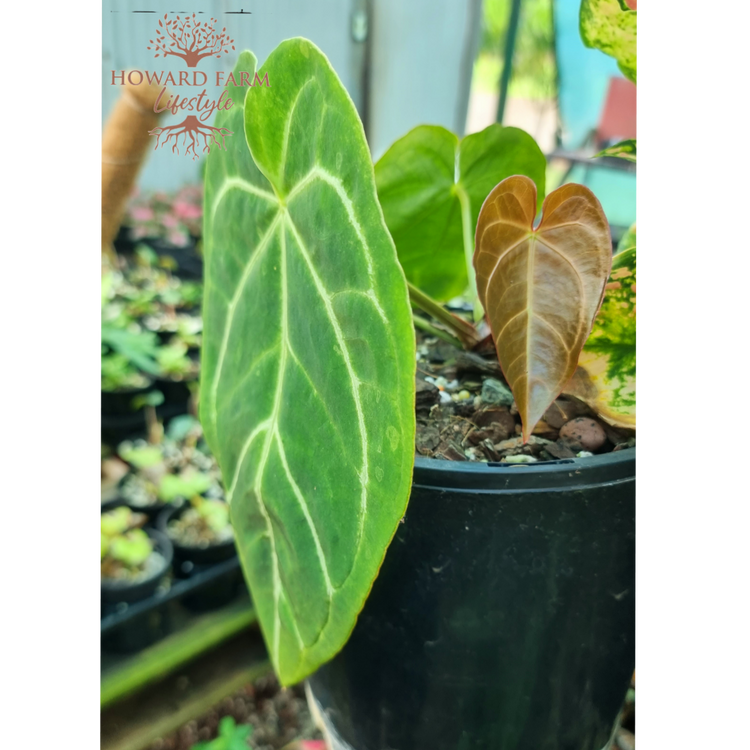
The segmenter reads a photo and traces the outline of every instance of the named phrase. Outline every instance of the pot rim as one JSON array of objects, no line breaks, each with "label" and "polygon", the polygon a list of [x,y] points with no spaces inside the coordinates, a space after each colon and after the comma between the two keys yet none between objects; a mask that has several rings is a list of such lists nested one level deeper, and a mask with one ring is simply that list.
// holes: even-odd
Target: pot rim
[{"label": "pot rim", "polygon": [[444,488],[507,492],[559,489],[570,490],[586,486],[623,481],[633,481],[635,477],[635,447],[582,458],[563,459],[525,464],[510,464],[495,462],[452,461],[415,455],[413,481],[414,486],[439,489]]}]

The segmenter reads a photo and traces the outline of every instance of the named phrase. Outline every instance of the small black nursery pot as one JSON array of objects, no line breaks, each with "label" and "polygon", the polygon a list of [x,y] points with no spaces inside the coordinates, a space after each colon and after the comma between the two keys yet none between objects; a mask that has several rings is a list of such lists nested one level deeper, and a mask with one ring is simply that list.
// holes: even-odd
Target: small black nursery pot
[{"label": "small black nursery pot", "polygon": [[[101,582],[101,598],[103,615],[152,597],[170,571],[173,555],[173,547],[167,536],[154,529],[146,528],[146,532],[154,543],[154,551],[159,553],[161,559],[158,566],[148,577],[133,583],[117,581],[103,578]],[[155,610],[135,617],[126,628],[122,628],[102,638],[102,647],[108,650],[122,652],[133,652],[146,647],[168,634],[170,627],[166,612]]]},{"label": "small black nursery pot", "polygon": [[[204,547],[182,544],[170,531],[169,526],[171,521],[178,519],[192,506],[188,503],[166,507],[158,516],[157,525],[160,531],[170,539],[174,550],[174,572],[180,578],[191,578],[215,564],[226,561],[237,555],[234,538]],[[203,588],[183,600],[183,604],[194,611],[207,611],[225,605],[237,595],[242,578],[239,568],[234,574],[226,576],[210,587]]]}]

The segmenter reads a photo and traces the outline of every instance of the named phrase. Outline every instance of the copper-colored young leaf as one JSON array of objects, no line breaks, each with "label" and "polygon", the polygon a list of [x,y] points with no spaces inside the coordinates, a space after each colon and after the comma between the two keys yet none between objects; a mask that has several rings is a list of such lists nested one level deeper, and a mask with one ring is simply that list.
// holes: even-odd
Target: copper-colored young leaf
[{"label": "copper-colored young leaf", "polygon": [[599,202],[587,187],[567,183],[549,194],[543,203],[541,223],[534,229],[537,200],[535,183],[527,177],[516,175],[503,180],[490,192],[479,214],[476,235],[474,260],[479,298],[485,309],[495,341],[499,362],[514,396],[522,421],[524,442],[530,436],[535,425],[572,376],[602,299],[612,260],[612,248],[607,221]]}]

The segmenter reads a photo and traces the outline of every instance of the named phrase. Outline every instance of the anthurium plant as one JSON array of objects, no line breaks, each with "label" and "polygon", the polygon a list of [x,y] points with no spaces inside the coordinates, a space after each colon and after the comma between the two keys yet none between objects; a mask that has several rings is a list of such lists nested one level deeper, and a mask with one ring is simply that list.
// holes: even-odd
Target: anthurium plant
[{"label": "anthurium plant", "polygon": [[[278,85],[229,91],[235,106],[218,114],[216,124],[235,133],[223,149],[213,148],[206,161],[204,202],[204,334],[202,356],[201,419],[207,441],[222,470],[238,549],[273,664],[284,685],[302,680],[339,651],[349,637],[408,503],[414,457],[415,417],[415,325],[439,331],[466,349],[487,344],[482,327],[446,310],[440,303],[465,292],[486,315],[500,362],[523,419],[524,437],[581,367],[589,401],[617,411],[628,400],[629,388],[613,370],[629,359],[610,345],[631,341],[618,315],[620,301],[606,307],[598,328],[591,330],[609,287],[625,294],[626,255],[614,265],[607,221],[595,196],[583,186],[565,185],[544,197],[545,157],[527,133],[497,125],[462,140],[441,128],[420,126],[396,143],[374,167],[355,107],[324,54],[307,39],[282,41],[258,72]],[[242,52],[233,79],[255,78],[256,57]],[[599,393],[598,382],[612,395]]]}]

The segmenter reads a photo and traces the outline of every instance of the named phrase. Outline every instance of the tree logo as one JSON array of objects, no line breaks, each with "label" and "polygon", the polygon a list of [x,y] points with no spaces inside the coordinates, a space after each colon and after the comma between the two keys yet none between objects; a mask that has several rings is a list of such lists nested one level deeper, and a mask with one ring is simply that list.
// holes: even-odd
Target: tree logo
[{"label": "tree logo", "polygon": [[234,50],[234,40],[228,38],[225,26],[220,34],[215,31],[214,26],[217,22],[216,18],[211,18],[211,22],[206,21],[201,24],[194,12],[192,16],[184,16],[181,21],[179,14],[174,20],[168,20],[168,14],[164,15],[164,23],[159,19],[156,40],[149,40],[154,47],[148,46],[147,49],[156,51],[155,57],[177,56],[183,59],[189,68],[194,68],[202,59],[213,56],[220,59],[222,52],[228,55],[229,49]]},{"label": "tree logo", "polygon": [[[147,85],[156,89],[153,99],[153,112],[157,115],[168,111],[177,118],[182,112],[182,121],[175,124],[153,127],[147,132],[152,136],[156,136],[154,150],[169,145],[173,154],[190,156],[195,160],[215,147],[226,150],[226,137],[234,135],[232,131],[208,124],[215,113],[229,110],[233,105],[229,87],[271,86],[267,72],[262,79],[256,71],[252,80],[250,72],[240,71],[240,81],[236,80],[233,73],[218,70],[211,76],[206,72],[196,69],[201,60],[211,57],[219,58],[235,49],[234,40],[228,37],[225,26],[220,32],[214,30],[218,20],[212,17],[208,23],[197,20],[197,14],[187,15],[183,13],[170,20],[167,13],[158,23],[157,34],[147,49],[155,52],[155,58],[171,56],[181,58],[192,71],[112,70],[112,85],[131,86]],[[208,92],[213,86],[222,92],[218,98]],[[209,82],[209,77],[216,79],[214,83]]]},{"label": "tree logo", "polygon": [[[228,38],[225,26],[219,34],[215,29],[217,19],[211,18],[210,22],[200,22],[194,12],[192,16],[178,16],[170,21],[167,14],[158,23],[156,40],[150,40],[151,45],[146,48],[155,51],[155,57],[175,56],[184,60],[189,68],[195,68],[201,60],[212,56],[218,58],[234,49],[233,39]],[[195,148],[203,145],[202,152],[208,153],[212,144],[225,149],[224,137],[233,134],[231,131],[202,123],[195,115],[190,115],[178,124],[155,128],[149,131],[149,135],[156,135],[155,149],[172,142],[172,152],[179,154],[179,139],[182,135],[182,144],[185,148],[185,155],[191,155],[195,160],[199,155]],[[164,135],[163,143],[159,142]]]}]

